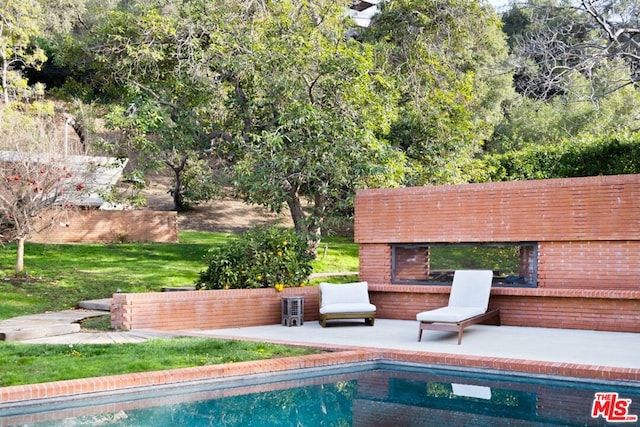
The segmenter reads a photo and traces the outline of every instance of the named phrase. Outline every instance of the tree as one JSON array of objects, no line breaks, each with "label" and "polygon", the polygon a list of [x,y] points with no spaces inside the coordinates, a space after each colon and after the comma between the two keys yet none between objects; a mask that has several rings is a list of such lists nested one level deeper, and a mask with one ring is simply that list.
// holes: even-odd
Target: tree
[{"label": "tree", "polygon": [[[113,128],[122,130],[129,143],[151,163],[165,162],[176,174],[178,184],[183,164],[189,165],[209,151],[216,154],[239,195],[249,202],[265,205],[277,212],[288,205],[297,230],[318,236],[329,213],[349,202],[355,188],[361,186],[399,183],[402,177],[402,157],[381,139],[396,116],[394,87],[375,69],[372,50],[368,46],[346,37],[350,24],[341,6],[332,1],[276,2],[260,1],[200,0],[173,3],[171,8],[148,8],[114,12],[78,46],[83,55],[73,54],[90,67],[92,81],[108,93],[116,87],[126,100],[106,117]],[[174,187],[174,198],[182,195],[180,188]],[[310,201],[311,209],[305,210],[305,201]]]},{"label": "tree", "polygon": [[[85,33],[59,53],[61,61],[71,67],[73,77],[92,86],[94,93],[107,95],[110,102],[109,111],[104,117],[109,128],[119,131],[119,139],[102,140],[99,146],[111,153],[124,156],[135,154],[141,169],[156,170],[165,167],[172,172],[174,179],[171,190],[176,210],[183,210],[188,202],[196,203],[209,200],[216,196],[219,188],[212,179],[213,173],[204,161],[211,145],[211,137],[208,131],[211,127],[210,115],[214,115],[220,96],[210,77],[192,73],[192,63],[200,60],[201,56],[190,57],[192,53],[200,55],[202,49],[190,25],[182,29],[174,12],[163,13],[149,2],[143,3],[128,10],[113,10],[100,21],[94,22],[91,31]],[[185,182],[189,183],[189,188],[183,187]]]},{"label": "tree", "polygon": [[64,214],[77,203],[90,186],[91,180],[88,174],[89,170],[99,166],[72,162],[70,157],[65,157],[59,154],[60,150],[51,150],[47,152],[37,152],[27,151],[38,145],[41,149],[47,146],[51,147],[46,120],[21,116],[2,111],[0,118],[4,135],[10,134],[10,140],[14,144],[11,151],[0,151],[0,228],[0,241],[17,242],[16,274],[24,270],[24,243],[34,233],[65,221]]},{"label": "tree", "polygon": [[[228,87],[229,121],[226,127],[231,135],[219,148],[234,155],[229,169],[236,191],[247,201],[264,205],[276,211],[287,205],[297,231],[310,234],[316,242],[331,214],[346,210],[351,204],[355,189],[367,186],[397,185],[402,181],[404,170],[403,157],[399,152],[390,148],[380,136],[386,134],[396,115],[397,96],[393,85],[376,68],[372,48],[345,36],[349,27],[342,8],[332,2],[285,2],[269,3],[263,12],[257,11],[252,18],[240,16],[234,22],[227,17],[229,36],[217,55],[208,60]],[[253,22],[238,38],[234,28],[246,26],[243,22]]]},{"label": "tree", "polygon": [[399,102],[400,112],[398,120],[393,123],[389,137],[390,142],[404,151],[411,162],[412,174],[407,184],[420,185],[427,183],[461,182],[465,180],[460,167],[480,151],[483,141],[491,135],[493,126],[502,118],[502,102],[512,96],[510,74],[506,67],[507,47],[496,12],[475,2],[452,0],[443,1],[399,0],[382,3],[382,12],[375,17],[369,29],[362,32],[361,39],[374,44],[380,52],[378,57],[385,72],[393,76],[402,95]]},{"label": "tree", "polygon": [[503,17],[510,32],[517,76],[516,85],[519,92],[531,97],[546,99],[556,96],[568,96],[579,100],[595,102],[611,93],[628,86],[635,86],[640,79],[640,3],[636,0],[583,0],[576,2],[560,0],[551,2],[532,0],[523,5],[515,5]]},{"label": "tree", "polygon": [[26,80],[22,74],[25,67],[40,67],[46,58],[43,50],[33,46],[33,41],[40,32],[40,27],[42,12],[40,4],[37,0],[6,0],[0,6],[0,67],[2,94],[2,103],[7,104],[12,100],[30,98],[29,88]]}]

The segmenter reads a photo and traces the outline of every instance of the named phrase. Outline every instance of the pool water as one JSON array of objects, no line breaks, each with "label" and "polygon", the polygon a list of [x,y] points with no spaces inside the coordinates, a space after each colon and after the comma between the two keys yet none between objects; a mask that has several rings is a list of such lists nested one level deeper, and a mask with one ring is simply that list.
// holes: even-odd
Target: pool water
[{"label": "pool water", "polygon": [[380,362],[359,364],[328,370],[305,370],[278,376],[264,375],[233,380],[195,383],[182,387],[162,387],[131,393],[108,394],[96,399],[71,400],[13,408],[0,408],[0,425],[59,426],[238,426],[246,427],[279,426],[404,426],[587,426],[610,425],[607,408],[601,405],[596,418],[591,417],[595,393],[618,393],[619,399],[627,399],[626,411],[627,415],[640,415],[640,384],[602,383],[554,378],[505,375],[494,372],[442,369],[437,367]]}]

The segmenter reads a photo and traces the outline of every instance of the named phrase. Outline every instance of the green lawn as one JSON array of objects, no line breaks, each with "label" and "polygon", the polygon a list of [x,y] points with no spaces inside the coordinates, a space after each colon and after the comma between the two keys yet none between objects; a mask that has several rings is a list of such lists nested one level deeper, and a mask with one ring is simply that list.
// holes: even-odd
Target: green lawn
[{"label": "green lawn", "polygon": [[[15,245],[0,246],[0,320],[22,315],[75,307],[79,301],[109,297],[119,289],[123,292],[160,291],[162,287],[192,285],[200,272],[206,268],[203,258],[207,250],[234,237],[228,234],[200,232],[181,232],[178,244],[72,244],[64,245],[26,244],[25,267],[28,273],[25,277],[14,278]],[[182,338],[157,340],[136,344],[98,345],[40,345],[0,342],[0,386],[24,384],[79,378],[272,358],[312,353],[317,351],[269,344],[204,339]],[[326,238],[322,243],[318,259],[313,264],[314,272],[358,271],[358,248],[351,240],[342,238]],[[105,328],[105,319],[101,318],[82,325]]]},{"label": "green lawn", "polygon": [[319,351],[273,344],[197,338],[152,339],[142,343],[103,345],[46,345],[3,342],[0,346],[0,386],[31,384],[69,379],[74,379],[130,373],[146,372],[174,368],[190,367],[311,354]]},{"label": "green lawn", "polygon": [[[132,292],[159,291],[166,286],[192,286],[200,271],[207,268],[202,259],[209,248],[223,243],[234,236],[229,234],[201,232],[181,232],[180,243],[114,244],[80,244],[52,245],[27,243],[25,251],[25,266],[27,277],[18,279],[14,278],[15,245],[0,246],[0,293],[4,296],[0,301],[0,320],[22,315],[72,308],[80,301],[110,297],[115,291]],[[326,238],[321,244],[318,260],[313,262],[314,272],[358,271],[357,245],[345,238]]]}]

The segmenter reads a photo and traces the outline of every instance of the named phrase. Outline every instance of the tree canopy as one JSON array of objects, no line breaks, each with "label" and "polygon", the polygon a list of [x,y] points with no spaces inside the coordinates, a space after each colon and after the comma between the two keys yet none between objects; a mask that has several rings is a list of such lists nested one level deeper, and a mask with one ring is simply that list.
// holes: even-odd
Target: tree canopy
[{"label": "tree canopy", "polygon": [[[546,176],[548,163],[534,161],[539,152],[570,149],[574,158],[591,158],[588,153],[608,152],[620,157],[636,149],[615,150],[614,140],[636,145],[640,103],[638,91],[638,0],[579,1],[531,0],[512,4],[500,18],[490,6],[478,1],[385,0],[368,27],[358,27],[345,12],[353,1],[319,0],[108,0],[29,0],[0,6],[0,48],[4,66],[3,97],[19,103],[17,110],[33,109],[33,92],[42,95],[48,72],[59,71],[65,83],[47,89],[69,116],[82,141],[94,152],[132,157],[139,177],[148,169],[166,168],[175,178],[171,187],[176,210],[217,197],[225,188],[246,201],[277,211],[288,209],[297,230],[317,238],[334,217],[350,217],[356,189]],[[572,168],[567,156],[553,173],[599,173],[591,168]],[[614,172],[615,157],[598,170]],[[506,173],[513,158],[524,164]]]}]

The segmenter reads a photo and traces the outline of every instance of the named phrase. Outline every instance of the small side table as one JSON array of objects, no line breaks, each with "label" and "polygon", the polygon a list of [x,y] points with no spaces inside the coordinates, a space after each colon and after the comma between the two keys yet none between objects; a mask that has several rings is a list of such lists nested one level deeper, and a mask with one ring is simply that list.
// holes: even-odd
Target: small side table
[{"label": "small side table", "polygon": [[282,305],[282,325],[291,327],[292,326],[301,326],[304,321],[304,297],[300,296],[293,296],[289,297],[281,297]]}]

